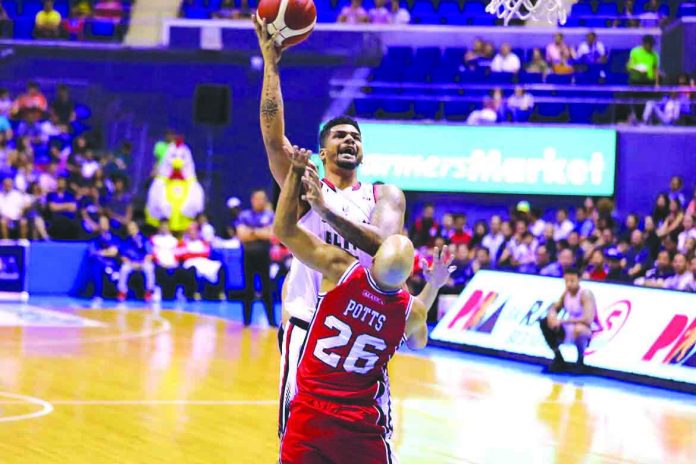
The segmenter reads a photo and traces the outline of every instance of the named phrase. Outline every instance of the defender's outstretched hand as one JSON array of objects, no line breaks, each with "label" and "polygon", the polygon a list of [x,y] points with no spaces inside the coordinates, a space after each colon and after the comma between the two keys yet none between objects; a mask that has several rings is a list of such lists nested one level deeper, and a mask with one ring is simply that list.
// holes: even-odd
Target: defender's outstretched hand
[{"label": "defender's outstretched hand", "polygon": [[428,266],[427,260],[424,258],[421,259],[421,266],[423,270],[425,281],[434,287],[438,289],[445,285],[448,281],[452,272],[456,269],[456,266],[451,265],[453,261],[454,257],[451,253],[447,253],[447,248],[443,246],[442,251],[436,247],[434,249],[432,266]]},{"label": "defender's outstretched hand", "polygon": [[295,145],[291,147],[284,146],[284,149],[290,161],[293,170],[304,175],[306,170],[310,164],[313,166],[310,160],[312,153],[311,151]]},{"label": "defender's outstretched hand", "polygon": [[267,27],[266,20],[256,15],[252,15],[252,20],[262,54],[265,62],[269,63],[276,64],[280,61],[283,48],[277,45],[276,40],[278,32],[269,35]]},{"label": "defender's outstretched hand", "polygon": [[323,196],[321,179],[320,180],[316,166],[310,162],[307,166],[302,180],[305,189],[305,193],[302,198],[304,200],[309,203],[313,210],[315,210],[322,218],[327,211],[327,207]]}]

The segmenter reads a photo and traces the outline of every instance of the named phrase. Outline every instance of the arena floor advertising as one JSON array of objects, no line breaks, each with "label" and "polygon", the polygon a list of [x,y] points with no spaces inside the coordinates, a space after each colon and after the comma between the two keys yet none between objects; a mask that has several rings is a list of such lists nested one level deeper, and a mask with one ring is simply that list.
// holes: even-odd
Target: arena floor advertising
[{"label": "arena floor advertising", "polygon": [[[200,303],[178,307],[164,304],[161,310],[133,304],[92,308],[86,300],[43,297],[23,305],[7,303],[0,304],[0,463],[260,463],[277,461],[278,348],[276,332],[260,323],[243,329],[240,303]],[[535,366],[431,348],[421,354],[401,353],[392,361],[391,372],[395,431],[393,443],[401,463],[692,463],[696,454],[696,402],[694,396],[585,376],[546,376]]]}]

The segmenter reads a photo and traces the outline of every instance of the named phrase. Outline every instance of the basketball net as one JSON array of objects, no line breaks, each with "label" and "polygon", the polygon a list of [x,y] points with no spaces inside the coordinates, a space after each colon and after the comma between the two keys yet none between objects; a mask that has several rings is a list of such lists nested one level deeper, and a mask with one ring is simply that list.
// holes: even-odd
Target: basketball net
[{"label": "basketball net", "polygon": [[486,9],[487,12],[495,15],[499,18],[503,19],[506,26],[514,16],[522,20],[547,21],[552,24],[565,24],[567,17],[567,12],[563,0],[491,0]]}]

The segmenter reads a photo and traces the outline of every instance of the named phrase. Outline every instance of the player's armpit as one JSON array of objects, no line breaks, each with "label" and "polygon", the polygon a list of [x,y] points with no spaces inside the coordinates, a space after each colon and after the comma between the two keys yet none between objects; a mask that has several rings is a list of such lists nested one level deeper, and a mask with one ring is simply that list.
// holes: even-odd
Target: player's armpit
[{"label": "player's armpit", "polygon": [[415,350],[423,349],[427,345],[428,339],[428,332],[426,323],[428,310],[422,302],[414,298],[411,311],[406,322],[406,343],[409,348]]}]

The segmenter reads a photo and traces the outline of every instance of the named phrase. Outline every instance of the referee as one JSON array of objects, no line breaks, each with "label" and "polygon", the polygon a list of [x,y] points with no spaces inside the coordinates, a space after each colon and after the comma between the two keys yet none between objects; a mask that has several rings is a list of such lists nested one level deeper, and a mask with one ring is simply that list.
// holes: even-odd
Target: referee
[{"label": "referee", "polygon": [[245,210],[240,213],[236,222],[237,236],[243,244],[244,250],[245,293],[244,300],[244,324],[248,326],[251,322],[252,305],[257,296],[255,289],[255,276],[260,276],[262,295],[269,324],[273,327],[277,326],[274,315],[270,278],[270,253],[273,220],[274,215],[270,208],[266,192],[261,189],[256,189],[251,196],[251,209]]}]

